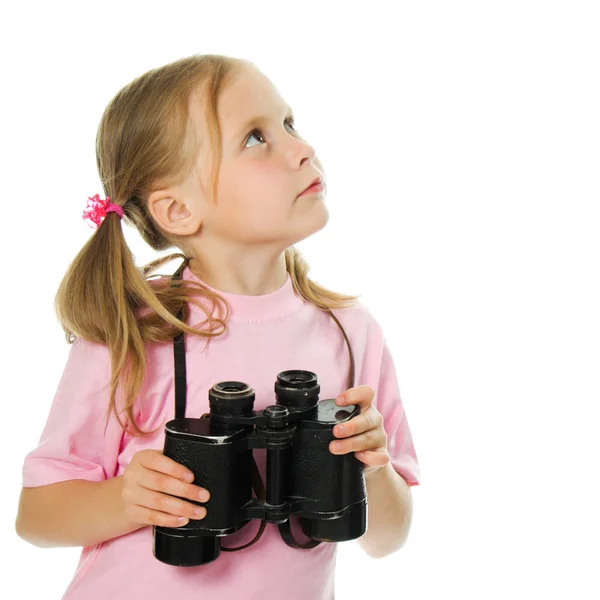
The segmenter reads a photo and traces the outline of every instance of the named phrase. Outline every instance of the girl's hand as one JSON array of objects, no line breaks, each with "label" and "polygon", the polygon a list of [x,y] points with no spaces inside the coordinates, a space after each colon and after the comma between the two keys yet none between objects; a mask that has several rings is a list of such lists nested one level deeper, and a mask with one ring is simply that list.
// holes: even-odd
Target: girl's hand
[{"label": "girl's hand", "polygon": [[[190,519],[199,520],[206,516],[206,508],[198,506],[197,502],[207,502],[210,496],[208,491],[190,483],[193,479],[193,473],[188,469],[157,450],[145,449],[135,453],[123,474],[122,497],[126,513],[136,524],[170,527],[179,527],[187,523]],[[183,501],[182,497],[188,498],[195,503]]]},{"label": "girl's hand", "polygon": [[387,435],[383,426],[383,417],[372,404],[375,394],[374,389],[366,385],[361,385],[350,389],[336,398],[336,404],[340,406],[355,404],[360,406],[360,414],[341,425],[336,425],[333,430],[334,436],[338,438],[346,438],[341,441],[332,441],[329,448],[333,454],[343,454],[354,451],[356,457],[367,466],[363,469],[366,478],[391,461],[387,448]]}]

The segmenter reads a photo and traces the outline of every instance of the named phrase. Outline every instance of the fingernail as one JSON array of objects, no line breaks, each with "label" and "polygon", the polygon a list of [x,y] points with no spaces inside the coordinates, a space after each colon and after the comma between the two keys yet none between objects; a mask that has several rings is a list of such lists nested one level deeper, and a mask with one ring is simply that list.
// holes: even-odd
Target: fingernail
[{"label": "fingernail", "polygon": [[339,436],[343,435],[344,431],[344,427],[342,426],[337,426],[336,429],[336,435],[340,435]]}]

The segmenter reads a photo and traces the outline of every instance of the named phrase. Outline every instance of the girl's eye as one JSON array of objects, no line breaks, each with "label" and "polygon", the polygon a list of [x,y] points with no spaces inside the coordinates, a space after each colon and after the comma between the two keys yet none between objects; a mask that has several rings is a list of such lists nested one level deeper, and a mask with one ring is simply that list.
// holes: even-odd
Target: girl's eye
[{"label": "girl's eye", "polygon": [[[259,129],[254,129],[249,135],[246,142],[245,147],[247,146],[247,141],[251,139],[253,137],[257,139],[259,138],[263,140],[264,141],[262,137],[261,132]],[[294,120],[290,118],[285,120],[284,123],[288,123],[292,126],[294,126]],[[295,132],[295,127],[294,130]]]}]

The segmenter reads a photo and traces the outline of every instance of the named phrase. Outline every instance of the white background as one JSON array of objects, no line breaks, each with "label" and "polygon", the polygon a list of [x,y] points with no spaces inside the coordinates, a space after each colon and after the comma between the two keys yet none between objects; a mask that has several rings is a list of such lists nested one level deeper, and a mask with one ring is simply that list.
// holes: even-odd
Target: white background
[{"label": "white background", "polygon": [[[359,295],[383,326],[395,359],[402,395],[421,466],[421,486],[413,487],[414,515],[409,540],[401,552],[373,561],[353,541],[339,546],[336,588],[338,599],[377,597],[491,599],[572,598],[583,600],[600,598],[598,493],[599,307],[600,21],[596,2],[506,1],[500,2],[266,2],[234,3],[178,2],[25,3],[2,9],[2,253],[6,261],[2,297],[5,325],[3,358],[4,404],[1,544],[2,586],[15,598],[59,598],[71,578],[80,548],[39,549],[24,542],[14,531],[23,456],[36,445],[69,351],[53,311],[53,298],[65,268],[93,232],[80,217],[88,196],[102,192],[95,166],[95,133],[103,109],[118,89],[146,70],[192,53],[219,53],[251,59],[275,84],[296,113],[296,127],[315,147],[326,172],[330,220],[326,228],[298,245],[312,266],[310,277],[333,289]],[[138,265],[156,257],[131,228],[124,228]]]}]

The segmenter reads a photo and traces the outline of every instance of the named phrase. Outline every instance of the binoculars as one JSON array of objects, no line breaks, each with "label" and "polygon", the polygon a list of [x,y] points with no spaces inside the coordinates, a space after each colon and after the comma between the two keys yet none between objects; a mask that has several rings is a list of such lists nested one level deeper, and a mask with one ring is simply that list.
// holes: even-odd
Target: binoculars
[{"label": "binoculars", "polygon": [[[201,520],[192,520],[180,527],[153,526],[153,555],[161,562],[175,566],[199,566],[218,559],[221,551],[221,539],[239,530],[255,518],[274,524],[283,524],[292,516],[298,517],[303,533],[316,542],[340,542],[359,538],[367,531],[367,498],[363,463],[352,453],[333,455],[328,446],[335,438],[332,428],[357,416],[361,410],[355,405],[339,407],[333,398],[319,401],[320,384],[314,372],[289,369],[278,374],[274,387],[277,402],[259,411],[254,410],[255,390],[244,382],[226,381],[215,384],[209,391],[209,413],[200,418],[176,418],[166,423],[163,454],[188,468],[195,476],[194,483],[209,490],[210,498],[205,504],[208,514]],[[253,449],[266,449],[266,498],[252,498]]]}]

